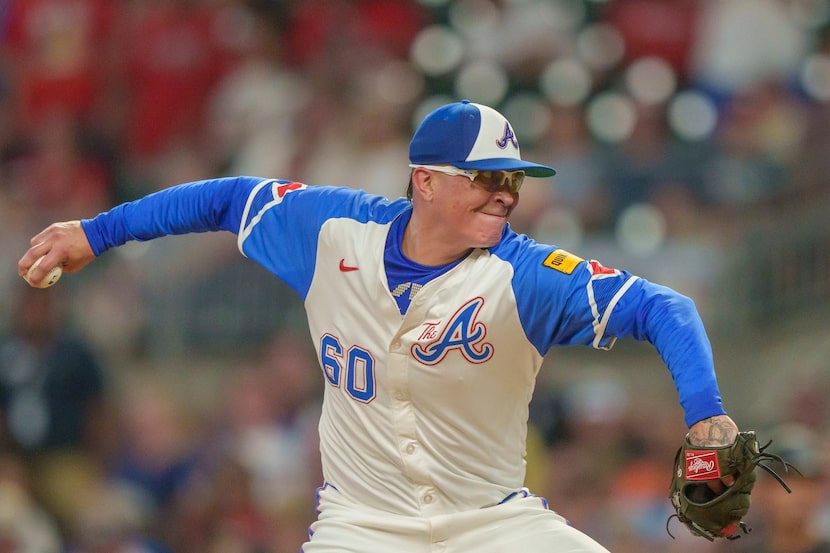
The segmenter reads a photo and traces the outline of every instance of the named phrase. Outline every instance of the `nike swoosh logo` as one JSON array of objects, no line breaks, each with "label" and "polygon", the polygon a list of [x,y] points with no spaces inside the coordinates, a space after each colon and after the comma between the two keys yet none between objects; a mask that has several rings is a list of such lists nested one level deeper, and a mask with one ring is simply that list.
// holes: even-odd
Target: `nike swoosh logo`
[{"label": "nike swoosh logo", "polygon": [[345,264],[345,260],[344,258],[340,260],[339,267],[340,271],[343,272],[355,271],[359,268],[355,266],[349,266]]}]

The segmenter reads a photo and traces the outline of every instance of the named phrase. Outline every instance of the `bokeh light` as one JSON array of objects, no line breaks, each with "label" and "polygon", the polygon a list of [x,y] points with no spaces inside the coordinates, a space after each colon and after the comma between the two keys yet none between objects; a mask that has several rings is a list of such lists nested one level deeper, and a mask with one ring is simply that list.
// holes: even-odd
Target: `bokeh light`
[{"label": "bokeh light", "polygon": [[576,49],[582,60],[590,67],[595,70],[606,70],[619,63],[624,54],[624,41],[618,30],[607,24],[598,23],[587,26],[578,34],[576,42]]},{"label": "bokeh light", "polygon": [[830,57],[819,54],[808,57],[804,62],[801,70],[800,79],[802,87],[808,95],[817,100],[825,102],[830,100]]},{"label": "bokeh light", "polygon": [[552,103],[563,106],[573,106],[578,105],[585,101],[592,88],[592,77],[587,67],[578,60],[571,58],[563,58],[552,62],[541,73],[539,81],[539,87],[545,95]]},{"label": "bokeh light", "polygon": [[664,242],[666,234],[666,223],[665,218],[659,209],[649,204],[640,203],[628,206],[619,217],[616,227],[616,234],[617,242],[623,250],[631,254],[643,257],[656,253]]},{"label": "bokeh light", "polygon": [[670,102],[667,111],[668,122],[671,129],[678,137],[691,141],[698,141],[707,139],[713,134],[718,122],[718,115],[717,108],[710,98],[692,89],[678,93]]},{"label": "bokeh light", "polygon": [[622,94],[614,92],[604,92],[589,101],[587,108],[587,115],[588,125],[593,135],[601,141],[613,143],[622,141],[629,137],[633,131],[636,123],[636,110],[634,104],[630,98]]},{"label": "bokeh light", "polygon": [[365,81],[362,85],[368,89],[380,100],[390,105],[408,105],[421,95],[424,89],[424,77],[408,63],[397,61],[391,61],[380,67],[375,71],[368,73],[364,76]]},{"label": "bokeh light", "polygon": [[542,97],[533,93],[526,92],[513,95],[506,101],[503,112],[515,129],[521,129],[519,138],[522,148],[540,139],[549,128],[551,113]]},{"label": "bokeh light", "polygon": [[498,26],[501,15],[499,8],[490,0],[458,0],[450,5],[448,12],[448,20],[453,28],[466,37],[475,37],[476,33],[491,32]]},{"label": "bokeh light", "polygon": [[816,29],[826,25],[830,22],[830,0],[793,0],[785,4],[794,20],[806,28],[811,28]]},{"label": "bokeh light", "polygon": [[427,76],[438,76],[447,74],[457,68],[463,59],[465,49],[463,40],[455,31],[444,25],[434,25],[424,29],[416,36],[411,49],[411,58],[414,64]]},{"label": "bokeh light", "polygon": [[479,60],[464,65],[459,71],[455,80],[455,91],[459,97],[467,98],[480,103],[491,105],[500,103],[507,93],[509,80],[505,70],[497,63],[487,60]]},{"label": "bokeh light", "polygon": [[657,57],[644,57],[635,61],[626,69],[624,79],[628,90],[632,97],[644,104],[657,104],[665,102],[676,91],[677,79],[674,71],[668,63]]}]

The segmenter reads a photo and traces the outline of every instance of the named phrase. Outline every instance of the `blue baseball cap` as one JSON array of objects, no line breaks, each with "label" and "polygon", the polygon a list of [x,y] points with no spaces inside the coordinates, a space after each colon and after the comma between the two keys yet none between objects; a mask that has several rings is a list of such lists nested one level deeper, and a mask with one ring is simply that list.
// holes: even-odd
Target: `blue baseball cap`
[{"label": "blue baseball cap", "polygon": [[511,125],[501,113],[487,106],[463,100],[441,106],[426,116],[416,130],[410,143],[409,152],[410,163],[417,165],[433,165],[448,164],[461,169],[518,171],[523,170],[530,177],[551,177],[557,172],[554,168],[522,160],[518,141]]}]

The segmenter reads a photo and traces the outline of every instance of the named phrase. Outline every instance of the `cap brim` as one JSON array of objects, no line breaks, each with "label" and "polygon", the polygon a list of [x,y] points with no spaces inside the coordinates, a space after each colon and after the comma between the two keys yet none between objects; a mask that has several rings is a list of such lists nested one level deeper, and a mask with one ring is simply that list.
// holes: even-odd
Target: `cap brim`
[{"label": "cap brim", "polygon": [[513,158],[492,158],[489,159],[465,162],[456,162],[451,164],[457,168],[477,170],[525,171],[526,175],[532,177],[550,177],[556,174],[556,170],[551,167],[526,161]]}]

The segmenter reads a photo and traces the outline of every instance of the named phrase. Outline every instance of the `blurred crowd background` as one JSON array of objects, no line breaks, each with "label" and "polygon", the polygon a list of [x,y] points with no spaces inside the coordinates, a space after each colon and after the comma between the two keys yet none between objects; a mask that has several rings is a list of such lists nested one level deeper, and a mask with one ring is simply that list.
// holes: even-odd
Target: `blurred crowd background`
[{"label": "blurred crowd background", "polygon": [[786,474],[793,495],[762,474],[748,521],[755,531],[735,542],[711,544],[668,521],[670,468],[684,429],[671,379],[649,345],[620,342],[612,353],[569,349],[551,352],[531,410],[527,484],[558,511],[616,553],[720,551],[767,553],[830,552],[830,460],[830,343],[825,314],[830,303],[830,191],[826,167],[830,154],[830,0],[0,0],[0,499],[0,553],[277,553],[298,551],[314,514],[314,490],[320,483],[315,424],[323,384],[297,296],[238,252],[233,235],[198,235],[127,244],[47,291],[31,290],[15,273],[30,237],[51,222],[89,217],[116,204],[177,183],[236,173],[351,186],[398,198],[408,182],[407,147],[415,123],[440,103],[465,98],[495,106],[513,122],[525,157],[559,169],[553,180],[527,179],[512,225],[521,232],[671,286],[695,299],[710,331],[726,406],[739,425],[774,440],[769,450],[789,457],[804,475]]}]

